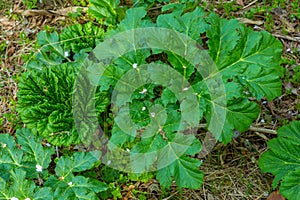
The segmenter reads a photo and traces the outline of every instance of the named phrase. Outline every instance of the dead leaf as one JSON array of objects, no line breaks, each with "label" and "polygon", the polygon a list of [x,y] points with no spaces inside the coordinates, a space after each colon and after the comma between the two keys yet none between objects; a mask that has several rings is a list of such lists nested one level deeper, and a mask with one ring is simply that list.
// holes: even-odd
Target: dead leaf
[{"label": "dead leaf", "polygon": [[13,46],[8,49],[10,50],[7,50],[7,56],[9,57],[13,55],[15,51],[15,47]]},{"label": "dead leaf", "polygon": [[290,33],[294,33],[295,31],[294,25],[295,27],[295,25],[289,22],[285,17],[282,16],[280,17],[279,18],[287,32]]},{"label": "dead leaf", "polygon": [[210,193],[208,193],[207,196],[207,200],[214,200],[215,199],[213,195]]},{"label": "dead leaf", "polygon": [[15,22],[11,21],[6,17],[4,16],[5,17],[1,17],[0,20],[0,24],[2,24],[4,26],[14,26]]},{"label": "dead leaf", "polygon": [[268,200],[285,200],[285,198],[281,195],[280,195],[278,191],[275,191],[272,193],[271,194],[267,199]]},{"label": "dead leaf", "polygon": [[236,0],[236,3],[241,6],[244,6],[244,4],[243,0]]}]

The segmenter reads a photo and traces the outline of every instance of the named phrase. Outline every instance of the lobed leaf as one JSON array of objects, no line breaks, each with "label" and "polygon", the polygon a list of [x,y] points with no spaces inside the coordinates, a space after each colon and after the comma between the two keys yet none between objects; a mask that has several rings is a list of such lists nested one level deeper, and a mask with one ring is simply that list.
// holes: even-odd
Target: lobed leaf
[{"label": "lobed leaf", "polygon": [[298,199],[300,194],[298,189],[300,186],[299,182],[300,176],[299,172],[300,168],[300,121],[292,121],[289,125],[281,127],[277,132],[278,133],[278,137],[271,140],[268,143],[269,150],[262,155],[259,160],[259,166],[263,172],[267,172],[272,173],[275,177],[272,184],[273,188],[277,187],[281,179],[282,181],[280,184],[280,193],[289,199]]}]

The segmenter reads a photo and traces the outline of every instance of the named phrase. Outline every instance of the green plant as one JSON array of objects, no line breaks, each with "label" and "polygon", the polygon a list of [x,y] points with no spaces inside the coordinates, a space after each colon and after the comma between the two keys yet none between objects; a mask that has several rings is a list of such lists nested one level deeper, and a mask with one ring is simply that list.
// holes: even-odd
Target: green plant
[{"label": "green plant", "polygon": [[[203,181],[203,173],[198,169],[202,162],[194,157],[201,149],[201,142],[194,136],[183,131],[196,128],[200,122],[206,122],[208,129],[220,142],[229,143],[233,136],[234,130],[245,131],[257,117],[259,113],[258,104],[251,99],[259,100],[264,97],[270,100],[281,95],[281,80],[282,72],[280,65],[281,43],[265,31],[255,32],[235,20],[223,20],[215,14],[209,14],[199,7],[187,10],[186,4],[168,4],[161,8],[163,13],[153,23],[147,15],[147,10],[142,7],[128,9],[124,19],[122,11],[118,11],[119,2],[99,1],[91,1],[90,12],[97,20],[105,20],[106,25],[110,26],[105,33],[94,27],[76,25],[66,29],[61,35],[57,33],[41,32],[38,36],[38,42],[41,48],[35,59],[26,66],[29,70],[24,75],[19,85],[19,112],[22,119],[35,134],[40,135],[55,145],[70,145],[78,143],[86,136],[87,130],[93,130],[95,116],[102,126],[101,113],[107,111],[115,116],[112,122],[107,125],[110,135],[108,147],[111,151],[115,148],[126,149],[130,158],[130,163],[115,151],[120,166],[129,165],[130,172],[142,173],[148,170],[157,171],[156,176],[163,187],[170,187],[174,178],[179,188],[199,188]],[[106,49],[113,53],[118,53],[118,43],[111,42],[112,46],[102,46],[119,34],[130,33],[149,28],[157,28],[171,31],[154,38],[159,46],[145,48],[146,41],[135,44],[135,48],[115,58],[101,59],[101,52]],[[190,58],[197,58],[198,49],[191,53],[189,47],[197,48],[184,40],[176,44],[173,33],[186,36],[204,46],[202,51],[209,64],[202,66],[205,73],[196,72]],[[95,31],[104,42],[99,42],[92,54],[87,55],[98,41],[93,37],[83,37],[86,33],[85,29]],[[85,117],[83,110],[93,111],[90,99],[96,101],[96,115]],[[89,77],[78,75],[79,67],[83,63],[91,73]],[[73,119],[74,112],[78,115],[81,129],[77,132]],[[165,48],[164,43],[181,50],[185,50],[195,56],[184,53],[179,55],[177,50]],[[224,113],[218,123],[211,120],[212,116],[219,117],[219,113]],[[108,106],[108,96],[112,96],[113,107]],[[81,87],[74,88],[75,78]],[[130,39],[133,34],[129,34],[122,42]],[[174,43],[170,43],[169,34],[174,38]],[[210,70],[209,65],[215,66],[217,69]],[[74,92],[78,94],[71,103]],[[90,93],[93,84],[98,85]],[[92,83],[87,82],[88,77],[92,79]],[[152,32],[144,32],[145,37]],[[96,93],[95,97],[91,97],[92,92]],[[138,157],[146,154],[150,157]],[[86,31],[93,35],[94,31]],[[131,85],[137,82],[141,85]],[[132,118],[132,124],[127,118]],[[221,81],[215,81],[219,77]],[[128,97],[128,91],[132,92]],[[91,120],[90,124],[85,120]],[[97,75],[102,72],[102,76]]]},{"label": "green plant", "polygon": [[273,17],[272,15],[267,13],[266,16],[265,27],[267,31],[271,31],[273,26],[274,26],[274,22]]},{"label": "green plant", "polygon": [[59,36],[62,45],[64,49],[69,49],[73,52],[70,53],[78,53],[81,51],[85,52],[83,51],[90,52],[97,44],[101,39],[104,32],[104,30],[94,25],[90,22],[83,25],[79,24],[77,24],[70,26],[66,27]]},{"label": "green plant", "polygon": [[281,127],[277,132],[278,133],[278,137],[271,140],[268,143],[269,150],[267,152],[263,153],[259,161],[259,166],[263,172],[267,172],[272,173],[275,177],[272,184],[273,188],[276,188],[279,183],[280,185],[280,193],[284,196],[289,199],[300,199],[300,185],[299,181],[300,177],[300,121],[292,121],[289,125]]},{"label": "green plant", "polygon": [[[173,155],[172,151],[177,151],[176,146],[184,145],[184,140],[195,141],[192,145],[186,149],[184,154],[176,158],[174,162],[158,170],[157,177],[162,186],[170,187],[173,176],[179,187],[198,188],[202,183],[202,174],[198,169],[201,161],[190,158],[201,150],[201,146],[198,140],[193,136],[176,133],[180,128],[180,122],[183,112],[188,113],[190,119],[205,118],[206,120],[210,119],[212,109],[215,105],[205,84],[205,79],[199,73],[195,73],[194,67],[183,58],[171,51],[157,50],[152,54],[149,49],[136,49],[113,60],[104,72],[99,82],[100,89],[104,91],[114,87],[118,94],[124,94],[130,90],[125,86],[130,84],[129,76],[136,82],[140,81],[132,70],[144,64],[150,65],[145,71],[138,71],[144,79],[155,77],[155,83],[149,83],[134,88],[129,101],[129,113],[126,112],[127,97],[120,95],[118,102],[114,102],[117,106],[118,114],[112,128],[110,142],[123,149],[129,149],[132,155],[140,153],[144,154],[159,151],[164,147],[168,147],[162,155]],[[108,38],[112,37],[122,31],[127,31],[135,28],[156,27],[164,27],[185,34],[201,43],[199,35],[205,33],[208,39],[208,51],[223,78],[226,91],[226,106],[227,114],[221,137],[216,136],[218,140],[227,143],[231,141],[234,129],[244,132],[258,115],[258,108],[256,103],[248,100],[248,97],[254,97],[258,99],[265,97],[270,100],[281,94],[281,82],[277,78],[283,74],[279,65],[281,49],[281,44],[267,32],[255,32],[240,24],[235,20],[224,20],[213,14],[207,15],[201,8],[196,8],[193,12],[183,13],[183,7],[177,7],[172,13],[159,15],[154,24],[146,16],[146,11],[142,8],[129,9],[124,20],[120,23],[116,29],[106,33]],[[175,94],[167,88],[169,77],[175,77],[162,63],[175,70],[190,83],[198,99],[200,111],[196,117],[191,108],[178,103],[185,101],[187,97],[180,99],[181,92]],[[134,171],[143,171],[154,163],[153,157],[145,159],[150,162],[142,164],[138,161],[131,164]],[[158,119],[166,118],[165,123],[153,125],[151,123],[151,113],[160,113]],[[152,62],[147,59],[154,53],[160,59]],[[164,157],[158,155],[157,162],[166,162]],[[140,127],[153,127],[152,131],[143,131]],[[131,116],[135,126],[128,123],[127,116]],[[164,112],[159,111],[159,106],[166,108]],[[128,83],[123,86],[117,85],[117,82]],[[154,64],[158,64],[161,68],[155,68]],[[168,56],[159,57],[163,53]],[[139,134],[146,134],[145,138]],[[95,54],[97,58],[97,48]]]},{"label": "green plant", "polygon": [[26,9],[31,9],[36,8],[37,4],[37,0],[22,0],[22,3],[28,8]]},{"label": "green plant", "polygon": [[293,70],[293,74],[294,73],[291,81],[293,82],[291,83],[298,84],[300,83],[300,65],[296,66]]},{"label": "green plant", "polygon": [[237,6],[235,1],[227,2],[222,2],[221,0],[222,4],[220,5],[223,9],[224,8],[226,18],[227,17],[232,17],[232,14],[231,13],[235,11],[236,11],[241,8],[241,6]]},{"label": "green plant", "polygon": [[107,189],[107,185],[95,179],[83,177],[79,173],[93,168],[98,161],[101,155],[100,151],[88,152],[76,152],[71,156],[62,156],[56,160],[54,172],[52,169],[51,159],[55,151],[53,147],[49,146],[44,147],[41,143],[42,139],[33,135],[28,129],[19,129],[16,134],[16,143],[14,138],[10,135],[6,134],[0,134],[0,169],[1,173],[0,178],[0,199],[4,199],[8,200],[15,199],[86,199],[98,199],[96,194]]},{"label": "green plant", "polygon": [[119,0],[116,1],[112,0],[90,0],[89,11],[90,14],[99,21],[103,21],[105,25],[115,25],[119,22],[124,18],[124,10],[127,8],[123,8],[119,6],[120,2]]},{"label": "green plant", "polygon": [[[68,27],[59,35],[55,32],[51,33],[43,31],[39,33],[37,37],[38,43],[41,49],[36,55],[36,57],[32,57],[25,66],[29,70],[24,73],[18,86],[18,107],[17,109],[22,120],[32,131],[46,138],[53,144],[61,146],[62,145],[68,146],[72,144],[76,144],[80,142],[73,119],[72,104],[72,95],[74,88],[74,84],[78,70],[80,69],[82,62],[87,56],[87,52],[96,46],[96,42],[102,37],[103,31],[97,27],[89,23],[84,25],[76,25]],[[98,97],[95,101],[98,103],[97,110],[100,113],[105,111],[109,101],[106,94],[98,92]]]},{"label": "green plant", "polygon": [[82,0],[78,1],[76,0],[72,0],[72,5],[77,6],[83,6],[83,7],[87,6],[88,2],[87,0]]},{"label": "green plant", "polygon": [[[78,134],[73,120],[72,101],[72,95],[74,88],[74,84],[79,64],[75,63],[66,63],[46,68],[41,71],[33,70],[23,74],[22,78],[18,86],[19,87],[18,96],[18,111],[23,122],[35,133],[37,133],[45,138],[53,144],[61,146],[62,145],[68,146],[72,144],[78,144],[81,139]],[[106,93],[99,93],[96,100],[97,104],[97,112],[100,113],[105,111],[109,102]]]}]

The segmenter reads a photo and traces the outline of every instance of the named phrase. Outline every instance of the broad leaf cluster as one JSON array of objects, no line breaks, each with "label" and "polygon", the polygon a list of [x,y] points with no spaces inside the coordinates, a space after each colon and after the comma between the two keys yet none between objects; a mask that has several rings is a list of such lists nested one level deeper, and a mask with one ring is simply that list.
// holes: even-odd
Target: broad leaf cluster
[{"label": "broad leaf cluster", "polygon": [[[37,53],[36,59],[31,60],[26,67],[28,70],[24,73],[18,86],[18,111],[24,123],[30,128],[32,132],[37,133],[47,139],[51,143],[59,146],[63,145],[67,146],[79,143],[80,139],[76,130],[73,118],[72,103],[72,97],[76,76],[81,67],[83,60],[88,56],[87,52],[90,52],[96,45],[97,41],[101,39],[103,32],[100,28],[89,23],[82,25],[78,24],[66,28],[60,35],[56,32],[50,33],[44,31],[39,33],[37,37],[38,43],[41,47],[41,51]],[[106,107],[109,102],[106,94],[98,92],[96,100],[98,104],[97,109],[98,114],[105,111]]]},{"label": "broad leaf cluster", "polygon": [[[107,111],[109,116],[115,115],[110,124],[106,124],[110,137],[108,143],[107,152],[117,149],[124,150],[126,157],[121,152],[116,152],[117,169],[137,173],[148,171],[157,171],[157,178],[164,187],[170,187],[174,178],[179,187],[199,188],[203,181],[203,174],[199,169],[201,162],[194,157],[201,151],[201,142],[188,130],[196,130],[198,123],[205,123],[216,139],[224,143],[230,143],[235,130],[242,132],[246,130],[257,117],[259,113],[257,101],[264,98],[270,101],[281,94],[281,82],[278,78],[283,75],[279,65],[282,44],[270,34],[264,31],[256,32],[241,24],[236,20],[223,20],[215,14],[210,14],[190,1],[179,1],[188,3],[162,4],[161,13],[156,19],[150,17],[147,8],[141,6],[138,1],[133,1],[134,6],[123,13],[127,8],[121,7],[120,1],[90,1],[89,13],[103,25],[103,29],[89,23],[84,25],[76,25],[66,28],[61,34],[42,32],[37,37],[41,50],[27,66],[28,70],[23,76],[19,86],[19,103],[18,110],[23,121],[34,133],[40,135],[53,144],[67,146],[78,143],[86,139],[90,142],[97,142],[86,138],[95,130],[97,122],[103,125],[101,114]],[[75,198],[83,194],[93,199],[103,186],[84,177],[74,177],[72,173],[88,169],[94,162],[92,154],[81,157],[85,160],[93,159],[85,166],[77,167],[79,157],[76,153],[74,158],[61,158],[58,162],[55,170],[56,174],[49,178],[48,184],[57,186],[54,195],[61,195],[66,198]],[[125,45],[120,48],[134,47],[130,51],[123,52],[116,47],[125,41]],[[114,38],[127,33],[131,33],[119,41]],[[101,58],[101,55],[110,54],[118,57]],[[201,66],[195,66],[194,60],[201,59]],[[150,8],[156,1],[144,1]],[[142,29],[150,31],[141,35],[136,35]],[[147,40],[153,41],[154,47],[147,46]],[[102,155],[106,161],[110,161],[109,155]],[[176,40],[176,35],[180,35],[182,40]],[[82,71],[89,72],[87,76],[81,74]],[[143,38],[135,42],[131,38]],[[74,192],[71,188],[77,188],[79,193]],[[164,30],[158,33],[150,30]],[[152,34],[153,38],[146,37]]]},{"label": "broad leaf cluster", "polygon": [[49,200],[56,199],[98,199],[96,194],[107,189],[107,186],[103,183],[97,180],[74,174],[91,169],[98,163],[101,155],[100,151],[88,152],[79,152],[75,153],[71,156],[63,156],[58,159],[55,169],[55,174],[51,175],[49,170],[52,156],[55,152],[53,147],[49,145],[45,147],[42,144],[42,139],[33,135],[28,129],[22,129],[17,131],[16,140],[11,136],[7,134],[0,135],[0,173],[0,199],[4,199],[8,200],[15,199],[45,199]]},{"label": "broad leaf cluster", "polygon": [[[105,33],[105,38],[109,40],[121,32],[139,28],[147,28],[151,27],[166,28],[185,35],[201,44],[207,44],[207,49],[203,48],[208,54],[216,66],[217,70],[209,71],[206,77],[195,71],[192,63],[187,62],[188,55],[184,56],[178,56],[175,51],[170,51],[163,49],[140,49],[135,45],[135,50],[120,55],[111,62],[102,75],[98,86],[104,91],[114,87],[116,111],[115,123],[113,124],[111,142],[121,148],[130,150],[129,154],[132,160],[129,168],[135,172],[142,172],[154,168],[158,169],[157,177],[163,186],[170,187],[173,177],[179,187],[198,188],[202,182],[202,174],[198,169],[200,162],[192,157],[201,150],[201,145],[197,144],[192,150],[184,145],[199,141],[193,136],[185,136],[182,131],[194,127],[202,121],[208,123],[208,127],[220,126],[211,120],[213,109],[226,112],[226,118],[220,136],[211,129],[217,140],[227,143],[231,141],[234,130],[244,132],[257,117],[259,113],[258,104],[251,99],[259,100],[264,97],[270,101],[281,94],[281,83],[279,78],[282,74],[279,64],[282,45],[272,35],[264,31],[258,32],[253,31],[241,24],[236,20],[224,20],[213,14],[207,14],[200,7],[191,12],[184,13],[184,6],[178,6],[174,11],[159,15],[155,23],[148,18],[143,8],[133,8],[127,11],[125,19],[114,29]],[[218,102],[208,89],[207,82],[212,81],[217,77],[221,77],[225,92],[225,105]],[[185,95],[185,88],[174,93],[174,89],[180,78],[176,79],[176,73],[180,74],[181,81],[188,79],[197,97]],[[93,51],[97,58],[101,61],[100,45]],[[199,112],[194,112],[193,98],[197,98]],[[188,119],[190,123],[182,124],[182,118]],[[206,36],[207,41],[200,39],[201,34]],[[170,5],[161,9],[167,11]],[[139,67],[146,64],[149,66],[145,68]],[[150,59],[155,55],[158,59]],[[182,47],[190,45],[184,43]],[[154,65],[161,65],[156,69]],[[165,42],[163,38],[158,38]],[[110,51],[114,51],[113,46]],[[173,91],[169,89],[173,87]]]}]

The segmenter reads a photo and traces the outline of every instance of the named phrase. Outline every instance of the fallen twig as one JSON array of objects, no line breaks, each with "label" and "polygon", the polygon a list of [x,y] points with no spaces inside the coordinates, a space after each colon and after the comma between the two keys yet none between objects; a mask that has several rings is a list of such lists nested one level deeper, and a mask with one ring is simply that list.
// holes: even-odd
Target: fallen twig
[{"label": "fallen twig", "polygon": [[247,130],[251,131],[264,133],[271,134],[276,134],[278,133],[274,130],[262,128],[254,127],[252,126]]},{"label": "fallen twig", "polygon": [[57,10],[38,10],[34,9],[28,10],[17,10],[13,12],[16,14],[20,14],[27,17],[32,16],[49,15],[53,15],[68,16],[68,13],[76,12],[80,8],[82,13],[86,13],[87,9],[87,7],[68,7],[66,8],[65,8]]},{"label": "fallen twig", "polygon": [[[249,126],[251,127],[247,130],[251,131],[263,133],[272,134],[277,134],[276,130],[269,129],[256,127],[252,126]],[[207,124],[200,124],[196,127],[199,128],[206,128],[207,126]]]},{"label": "fallen twig", "polygon": [[282,35],[276,34],[271,34],[274,36],[280,38],[286,39],[291,41],[300,42],[300,37],[294,37]]},{"label": "fallen twig", "polygon": [[249,7],[257,2],[259,0],[254,0],[254,1],[243,7],[242,10],[243,10]]},{"label": "fallen twig", "polygon": [[263,24],[265,22],[258,20],[256,21],[245,18],[237,18],[237,20],[238,20],[242,23],[254,25],[257,25],[258,26]]}]

